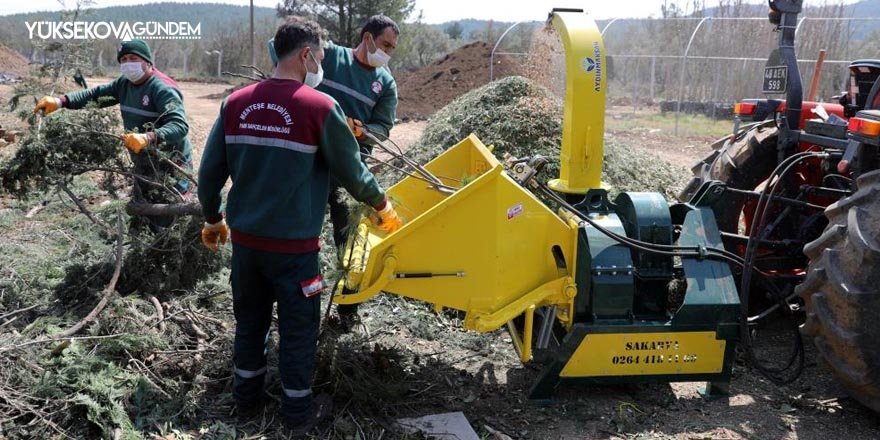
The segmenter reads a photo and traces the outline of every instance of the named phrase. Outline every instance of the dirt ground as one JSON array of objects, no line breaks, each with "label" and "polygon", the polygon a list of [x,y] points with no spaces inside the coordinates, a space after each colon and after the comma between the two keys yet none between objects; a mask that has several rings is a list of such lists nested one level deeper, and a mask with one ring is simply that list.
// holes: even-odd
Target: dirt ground
[{"label": "dirt ground", "polygon": [[[371,341],[393,347],[410,357],[417,369],[400,369],[414,387],[402,415],[421,416],[436,412],[463,411],[475,428],[480,429],[487,425],[517,439],[640,439],[644,438],[705,439],[880,439],[880,417],[848,397],[815,361],[816,351],[807,340],[807,364],[803,375],[791,385],[776,386],[741,364],[736,365],[730,396],[708,401],[697,393],[701,384],[683,383],[593,387],[559,386],[557,403],[540,408],[527,402],[526,392],[539,373],[535,367],[522,365],[517,359],[509,337],[504,331],[481,335],[460,331],[454,320],[434,318],[428,307],[395,298],[381,297],[362,307],[365,327]],[[650,110],[609,109],[606,133],[634,146],[649,150],[669,161],[688,166],[707,150],[708,142],[724,132],[726,123],[718,123],[707,129],[691,128],[691,133],[682,137],[672,135],[668,118],[654,118]],[[182,82],[197,165],[206,136],[216,117],[221,100],[207,97],[225,90],[229,85]],[[415,141],[424,129],[425,122],[410,122],[397,125],[391,136],[404,147]],[[761,340],[785,343],[785,332],[776,326],[758,330]],[[0,112],[0,124],[21,127],[21,123],[6,112]],[[0,104],[5,105],[11,94],[11,86],[0,86]],[[344,406],[337,414],[334,427],[349,423]],[[90,78],[91,85],[108,79]]]},{"label": "dirt ground", "polygon": [[700,116],[682,115],[679,120],[678,135],[675,131],[675,115],[661,115],[658,106],[609,106],[606,110],[606,135],[614,137],[621,142],[656,154],[668,162],[688,168],[709,152],[708,147],[715,140],[728,134],[732,129],[733,121],[714,120]]},{"label": "dirt ground", "polygon": [[27,75],[29,66],[28,65],[28,59],[24,57],[20,54],[4,45],[0,43],[0,78],[21,78]]}]

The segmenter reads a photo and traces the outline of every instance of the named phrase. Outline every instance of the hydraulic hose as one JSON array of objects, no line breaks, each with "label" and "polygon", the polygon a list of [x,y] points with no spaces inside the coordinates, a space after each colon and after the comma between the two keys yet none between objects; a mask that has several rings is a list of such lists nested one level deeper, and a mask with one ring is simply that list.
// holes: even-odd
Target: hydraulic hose
[{"label": "hydraulic hose", "polygon": [[[744,262],[742,258],[724,249],[680,246],[664,245],[642,241],[618,234],[604,227],[575,208],[563,199],[554,191],[542,183],[538,183],[538,188],[546,195],[579,218],[610,238],[630,248],[649,253],[668,256],[700,259],[705,258],[721,260],[734,263],[739,266],[743,266]],[[768,281],[768,286],[771,290],[778,291],[777,287]],[[758,271],[761,276],[769,276],[763,272]]]},{"label": "hydraulic hose", "polygon": [[[827,158],[831,154],[823,152],[802,152],[789,157],[778,165],[771,174],[768,180],[768,186],[763,189],[759,197],[752,220],[749,233],[750,240],[747,244],[744,259],[745,263],[741,280],[741,297],[743,309],[747,311],[750,300],[750,296],[752,273],[758,270],[753,266],[759,242],[763,237],[755,236],[760,232],[763,236],[763,230],[769,211],[769,207],[777,190],[783,183],[785,178],[794,168],[801,161],[811,158]],[[748,325],[750,321],[746,313],[743,313],[743,340],[747,355],[755,368],[766,377],[775,383],[780,384],[790,383],[800,375],[803,369],[805,360],[803,341],[798,330],[798,324],[787,304],[788,296],[784,296],[777,293],[776,297],[779,302],[779,307],[789,318],[793,335],[793,348],[784,367],[771,367],[763,364],[756,356]],[[787,376],[781,375],[794,367],[794,372]]]}]

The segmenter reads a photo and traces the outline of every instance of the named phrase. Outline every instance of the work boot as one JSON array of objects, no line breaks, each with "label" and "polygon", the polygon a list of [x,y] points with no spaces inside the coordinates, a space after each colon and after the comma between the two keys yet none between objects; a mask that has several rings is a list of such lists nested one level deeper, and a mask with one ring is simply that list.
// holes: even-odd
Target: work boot
[{"label": "work boot", "polygon": [[247,422],[261,415],[266,404],[265,393],[261,391],[258,397],[246,400],[240,400],[236,399],[235,405],[236,409],[236,417],[239,422]]},{"label": "work boot", "polygon": [[337,313],[339,317],[339,324],[340,330],[344,333],[351,333],[357,326],[361,324],[361,319],[357,312],[358,310],[358,304],[353,304],[349,305],[341,304],[337,306]]},{"label": "work boot", "polygon": [[239,422],[246,422],[256,418],[262,414],[265,405],[264,401],[260,400],[259,402],[252,404],[236,404],[236,417]]},{"label": "work boot", "polygon": [[327,394],[320,394],[314,398],[312,405],[311,413],[307,416],[305,420],[294,422],[282,417],[282,424],[287,431],[296,438],[301,438],[308,434],[318,425],[329,417],[333,408],[333,402],[331,396]]}]

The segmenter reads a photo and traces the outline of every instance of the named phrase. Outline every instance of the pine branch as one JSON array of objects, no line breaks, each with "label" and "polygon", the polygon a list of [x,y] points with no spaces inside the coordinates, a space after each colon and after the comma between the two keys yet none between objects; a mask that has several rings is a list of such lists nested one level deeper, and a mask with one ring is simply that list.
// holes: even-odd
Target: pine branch
[{"label": "pine branch", "polygon": [[123,224],[121,216],[117,216],[117,230],[116,261],[113,276],[105,288],[103,297],[89,314],[70,328],[53,337],[56,338],[64,338],[72,336],[79,332],[97,318],[97,317],[104,309],[109,302],[110,298],[115,291],[115,287],[120,276],[124,259],[123,244]]}]

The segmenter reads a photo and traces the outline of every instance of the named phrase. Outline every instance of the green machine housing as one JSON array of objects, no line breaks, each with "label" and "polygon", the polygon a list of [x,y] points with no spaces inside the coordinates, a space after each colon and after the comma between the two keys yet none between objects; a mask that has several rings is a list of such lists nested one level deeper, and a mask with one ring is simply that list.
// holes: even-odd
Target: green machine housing
[{"label": "green machine housing", "polygon": [[[551,344],[546,336],[539,333],[535,342],[535,360],[544,363],[544,368],[530,395],[531,399],[548,400],[561,381],[587,384],[607,384],[649,382],[707,381],[706,395],[725,394],[729,383],[736,342],[739,338],[740,300],[728,263],[706,258],[681,258],[677,263],[672,255],[664,255],[631,248],[609,237],[584,221],[578,231],[575,311],[572,327],[566,331],[556,326],[557,344]],[[661,245],[693,246],[707,248],[724,248],[711,210],[684,204],[669,205],[660,193],[623,192],[610,203],[605,190],[591,190],[575,208],[605,228],[638,241]]]}]

